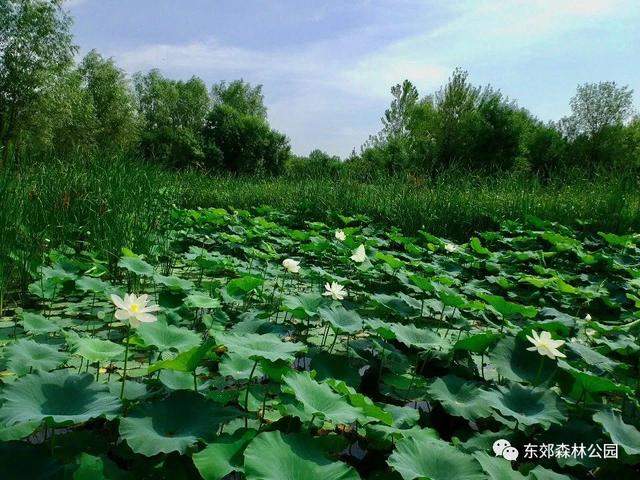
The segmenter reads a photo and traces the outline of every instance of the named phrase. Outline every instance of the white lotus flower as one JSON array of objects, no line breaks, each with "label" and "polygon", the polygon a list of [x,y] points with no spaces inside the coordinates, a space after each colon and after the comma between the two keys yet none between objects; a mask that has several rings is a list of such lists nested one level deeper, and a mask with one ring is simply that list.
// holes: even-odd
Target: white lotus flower
[{"label": "white lotus flower", "polygon": [[348,294],[346,289],[341,285],[335,282],[330,283],[332,284],[326,283],[325,286],[326,291],[322,294],[325,296],[331,296],[335,300],[343,300]]},{"label": "white lotus flower", "polygon": [[592,319],[591,315],[588,313],[587,313],[584,318],[585,321],[591,321]]},{"label": "white lotus flower", "polygon": [[335,231],[335,235],[334,235],[336,240],[343,241],[346,239],[346,235],[343,230],[338,229],[338,230]]},{"label": "white lotus flower", "polygon": [[528,351],[536,351],[541,355],[549,357],[553,360],[557,357],[562,358],[567,357],[557,349],[566,342],[562,340],[553,340],[550,333],[547,331],[543,331],[539,334],[535,331],[531,331],[532,336],[526,336],[526,338],[535,346],[527,348]]},{"label": "white lotus flower", "polygon": [[445,250],[450,253],[452,253],[456,251],[457,250],[457,246],[455,244],[451,243],[446,243],[444,246]]},{"label": "white lotus flower", "polygon": [[362,243],[353,253],[351,257],[350,258],[355,262],[359,263],[363,263],[367,258],[365,247]]},{"label": "white lotus flower", "polygon": [[299,267],[300,262],[290,258],[286,258],[282,263],[283,266],[288,272],[293,273],[298,273],[300,270],[300,265]]},{"label": "white lotus flower", "polygon": [[111,300],[117,308],[115,314],[115,318],[119,320],[128,320],[131,326],[136,327],[141,323],[154,323],[158,318],[150,313],[160,310],[158,305],[147,305],[149,295],[145,294],[138,296],[134,294],[125,294],[124,299],[117,295],[111,294]]}]

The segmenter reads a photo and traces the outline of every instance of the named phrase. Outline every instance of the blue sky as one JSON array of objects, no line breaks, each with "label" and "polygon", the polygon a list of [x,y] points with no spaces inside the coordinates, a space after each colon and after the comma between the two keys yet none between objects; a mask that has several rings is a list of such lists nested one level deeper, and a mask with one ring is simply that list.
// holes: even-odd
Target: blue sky
[{"label": "blue sky", "polygon": [[202,77],[207,83],[242,78],[252,83],[262,84],[271,125],[289,136],[295,153],[305,154],[315,147],[344,157],[380,128],[380,118],[390,101],[389,87],[409,77],[424,96],[438,88],[457,65],[467,69],[474,84],[491,84],[544,120],[555,120],[568,113],[568,102],[578,83],[613,80],[636,89],[636,107],[640,107],[640,0],[627,0],[293,0],[67,0],[67,5],[75,19],[74,32],[82,53],[94,48],[117,61],[130,74],[156,67],[172,78]]}]

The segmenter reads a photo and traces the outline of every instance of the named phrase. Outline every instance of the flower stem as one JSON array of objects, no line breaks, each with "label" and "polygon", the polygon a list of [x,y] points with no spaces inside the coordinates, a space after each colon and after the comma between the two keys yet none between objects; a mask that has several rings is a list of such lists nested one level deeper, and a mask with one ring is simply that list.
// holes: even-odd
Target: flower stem
[{"label": "flower stem", "polygon": [[534,386],[539,386],[539,379],[542,372],[542,370],[544,363],[544,359],[542,356],[540,359],[540,363],[537,371],[534,383]]},{"label": "flower stem", "polygon": [[244,404],[245,414],[245,428],[248,428],[248,399],[250,388],[251,382],[253,378],[254,373],[258,363],[258,360],[255,360],[254,364],[250,373],[245,394]]},{"label": "flower stem", "polygon": [[127,364],[128,358],[129,344],[130,326],[127,326],[126,339],[125,353],[124,366],[121,389],[120,394],[120,399],[122,400],[124,396],[125,380],[126,382]]}]

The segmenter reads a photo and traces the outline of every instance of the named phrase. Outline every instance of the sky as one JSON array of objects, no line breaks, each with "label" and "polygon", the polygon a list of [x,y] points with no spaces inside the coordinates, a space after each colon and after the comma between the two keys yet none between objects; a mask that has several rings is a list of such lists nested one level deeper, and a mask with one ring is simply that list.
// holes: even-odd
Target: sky
[{"label": "sky", "polygon": [[81,55],[94,48],[131,74],[157,67],[170,78],[187,79],[196,74],[208,83],[241,78],[253,84],[262,84],[270,125],[289,136],[295,154],[306,154],[316,148],[345,157],[381,128],[380,118],[391,101],[390,88],[408,77],[423,95],[434,92],[445,82],[455,67],[464,67],[474,85],[490,84],[544,121],[558,119],[569,113],[569,100],[580,83],[612,80],[635,89],[635,108],[640,109],[640,0],[201,0],[67,0],[66,5],[74,18],[74,33]]}]

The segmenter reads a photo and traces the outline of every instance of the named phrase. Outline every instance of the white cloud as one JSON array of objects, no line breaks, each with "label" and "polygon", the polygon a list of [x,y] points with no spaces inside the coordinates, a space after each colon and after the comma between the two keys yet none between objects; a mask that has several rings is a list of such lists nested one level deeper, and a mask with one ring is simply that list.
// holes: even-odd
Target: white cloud
[{"label": "white cloud", "polygon": [[[383,15],[374,22],[359,26],[340,36],[327,35],[323,40],[298,44],[291,42],[286,48],[254,49],[226,44],[218,38],[195,39],[189,43],[145,45],[128,50],[108,52],[129,72],[159,68],[171,76],[201,76],[208,82],[243,77],[251,83],[263,83],[270,117],[275,126],[290,135],[298,152],[306,152],[314,145],[345,155],[377,129],[378,119],[388,102],[390,87],[406,78],[415,82],[421,94],[430,93],[441,85],[456,66],[470,69],[474,81],[474,71],[488,72],[482,80],[503,88],[501,80],[508,78],[512,83],[523,85],[522,70],[526,71],[527,59],[536,55],[555,56],[560,61],[562,53],[572,47],[588,54],[588,46],[575,39],[587,32],[640,20],[640,10],[634,0],[460,0],[443,4],[439,2],[430,4],[405,0],[413,15],[401,24],[388,24]],[[389,28],[396,28],[397,35],[389,36]],[[330,14],[325,11],[318,11],[321,18]],[[438,21],[428,21],[435,12]],[[564,92],[564,102],[570,93]]]}]

